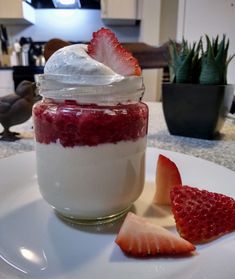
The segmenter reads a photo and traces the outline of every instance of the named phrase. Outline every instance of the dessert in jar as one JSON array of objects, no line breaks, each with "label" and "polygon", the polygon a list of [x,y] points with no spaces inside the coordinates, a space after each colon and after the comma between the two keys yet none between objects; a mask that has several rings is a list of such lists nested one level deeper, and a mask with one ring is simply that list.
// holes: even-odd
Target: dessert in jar
[{"label": "dessert in jar", "polygon": [[33,112],[36,146],[37,173],[40,191],[45,200],[52,205],[58,214],[67,220],[78,223],[93,224],[109,222],[123,215],[140,195],[143,189],[145,177],[145,159],[146,139],[148,120],[148,107],[140,101],[144,91],[143,83],[140,69],[136,60],[118,42],[115,36],[110,30],[103,28],[93,34],[93,38],[89,45],[73,45],[65,47],[55,52],[46,63],[44,75],[38,76],[39,92],[44,98],[34,106]]}]

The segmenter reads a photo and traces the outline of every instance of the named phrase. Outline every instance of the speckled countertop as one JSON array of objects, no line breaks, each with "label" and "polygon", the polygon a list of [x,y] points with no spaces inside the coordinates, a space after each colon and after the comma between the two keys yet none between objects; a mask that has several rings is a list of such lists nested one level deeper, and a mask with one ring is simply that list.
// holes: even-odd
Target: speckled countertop
[{"label": "speckled countertop", "polygon": [[[178,152],[190,155],[211,161],[235,171],[235,115],[229,115],[222,130],[220,139],[214,140],[204,140],[170,135],[167,129],[162,110],[162,103],[151,102],[153,103],[148,103],[150,114],[149,122],[148,145],[150,147],[155,147]],[[34,150],[33,130],[32,123],[31,119],[24,124],[12,127],[11,131],[17,131],[21,133],[22,139],[15,142],[6,142],[0,141],[0,158],[8,157],[15,154]]]}]

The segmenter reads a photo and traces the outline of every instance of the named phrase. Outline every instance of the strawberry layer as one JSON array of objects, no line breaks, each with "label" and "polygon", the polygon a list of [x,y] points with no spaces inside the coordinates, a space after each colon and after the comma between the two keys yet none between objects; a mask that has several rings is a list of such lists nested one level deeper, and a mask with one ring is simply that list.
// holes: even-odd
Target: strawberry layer
[{"label": "strawberry layer", "polygon": [[75,101],[65,101],[61,103],[42,101],[34,106],[33,110],[35,133],[36,140],[37,142],[46,144],[58,142],[65,147],[82,146],[84,145],[93,146],[103,143],[116,143],[123,140],[136,140],[141,137],[143,137],[147,134],[148,118],[148,108],[144,103],[128,104],[120,104],[113,106],[99,106],[94,104],[84,105],[79,104]]}]

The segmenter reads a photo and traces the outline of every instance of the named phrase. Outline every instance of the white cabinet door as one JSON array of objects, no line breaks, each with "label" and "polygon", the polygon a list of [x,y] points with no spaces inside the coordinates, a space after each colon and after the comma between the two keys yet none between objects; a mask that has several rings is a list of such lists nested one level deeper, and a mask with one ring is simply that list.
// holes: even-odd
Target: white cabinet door
[{"label": "white cabinet door", "polygon": [[22,0],[7,0],[9,1],[4,0],[0,0],[0,22],[3,23],[10,24],[14,24],[19,23],[17,24],[28,23],[35,23],[35,12],[34,8],[27,3]]},{"label": "white cabinet door", "polygon": [[137,0],[127,0],[123,1],[117,0],[101,0],[101,17],[104,19],[137,19]]}]

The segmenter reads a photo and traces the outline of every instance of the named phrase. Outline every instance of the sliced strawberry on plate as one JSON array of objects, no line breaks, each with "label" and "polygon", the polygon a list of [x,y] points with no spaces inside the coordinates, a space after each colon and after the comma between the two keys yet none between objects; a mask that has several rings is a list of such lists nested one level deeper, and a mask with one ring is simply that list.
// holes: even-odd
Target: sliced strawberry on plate
[{"label": "sliced strawberry on plate", "polygon": [[88,46],[88,54],[94,59],[104,64],[109,67],[115,72],[123,76],[136,75],[138,76],[141,75],[141,69],[138,62],[136,58],[133,57],[131,53],[126,50],[119,42],[114,33],[110,29],[103,28],[93,33],[93,37]]},{"label": "sliced strawberry on plate", "polygon": [[163,255],[186,254],[195,250],[195,247],[189,242],[172,233],[164,228],[151,223],[144,218],[138,216],[133,213],[129,212],[126,217],[117,237],[115,241],[123,251],[125,253],[132,256],[137,257],[141,257]]},{"label": "sliced strawberry on plate", "polygon": [[161,154],[160,154],[158,158],[157,164],[156,177],[156,190],[153,202],[156,203],[160,205],[170,205],[171,203],[170,196],[170,192],[172,188],[176,185],[181,185],[182,183],[180,173],[175,163],[165,156]]},{"label": "sliced strawberry on plate", "polygon": [[235,230],[235,200],[232,198],[224,195],[203,190],[188,186],[182,186],[180,187],[176,186],[171,191],[172,209],[176,223],[177,230],[182,237],[193,243],[201,243],[209,241],[221,235]]}]

